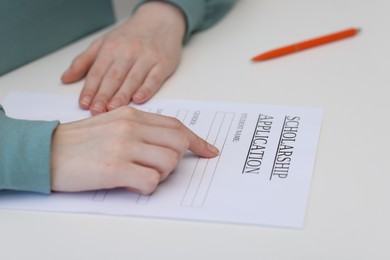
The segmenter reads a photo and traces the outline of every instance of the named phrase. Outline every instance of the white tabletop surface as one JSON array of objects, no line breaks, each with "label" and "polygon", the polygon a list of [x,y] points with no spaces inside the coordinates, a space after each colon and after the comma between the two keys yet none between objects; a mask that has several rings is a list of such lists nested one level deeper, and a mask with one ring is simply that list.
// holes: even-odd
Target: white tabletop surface
[{"label": "white tabletop surface", "polygon": [[[209,30],[196,34],[185,48],[181,64],[175,75],[169,80],[155,98],[193,99],[277,104],[324,108],[324,116],[304,228],[300,230],[141,218],[92,215],[9,211],[0,210],[0,259],[153,259],[291,259],[390,259],[390,163],[390,115],[389,91],[390,87],[390,0],[324,0],[320,1],[298,0],[240,0],[225,19]],[[14,71],[0,78],[0,100],[11,91],[23,91],[68,94],[78,94],[82,86],[82,82],[67,86],[61,84],[59,78],[73,58],[101,34],[96,34]],[[363,31],[356,37],[262,63],[251,63],[250,58],[258,53],[293,42],[341,30],[353,26],[360,27]]]}]

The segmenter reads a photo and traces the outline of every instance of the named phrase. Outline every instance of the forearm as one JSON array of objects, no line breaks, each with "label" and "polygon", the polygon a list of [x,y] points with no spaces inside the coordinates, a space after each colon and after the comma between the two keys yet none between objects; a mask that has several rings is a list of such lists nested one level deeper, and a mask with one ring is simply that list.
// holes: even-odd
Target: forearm
[{"label": "forearm", "polygon": [[12,119],[6,116],[0,105],[0,190],[11,190],[30,191],[44,193],[50,193],[50,160],[51,140],[52,134],[59,122],[32,121]]}]

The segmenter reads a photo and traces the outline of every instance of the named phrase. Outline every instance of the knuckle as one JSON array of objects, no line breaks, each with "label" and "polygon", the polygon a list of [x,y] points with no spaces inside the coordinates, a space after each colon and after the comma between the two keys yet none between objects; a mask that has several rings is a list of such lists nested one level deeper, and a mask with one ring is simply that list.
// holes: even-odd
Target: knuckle
[{"label": "knuckle", "polygon": [[180,160],[181,156],[178,152],[171,150],[168,153],[166,164],[165,163],[166,167],[165,172],[169,173],[170,172],[174,169],[175,169]]},{"label": "knuckle", "polygon": [[144,45],[140,40],[133,39],[129,45],[128,52],[130,54],[135,53],[133,52],[137,53],[141,52],[142,49],[143,51]]},{"label": "knuckle", "polygon": [[164,75],[161,73],[155,73],[151,75],[150,74],[149,79],[151,83],[151,85],[155,86],[161,84],[161,83],[164,79]]},{"label": "knuckle", "polygon": [[93,97],[95,93],[96,92],[94,92],[92,87],[88,85],[89,86],[85,86],[82,90],[80,94],[80,96],[79,100],[83,99],[81,98],[86,96]]},{"label": "knuckle", "polygon": [[127,120],[130,120],[137,117],[138,110],[132,107],[128,106],[122,106],[117,109],[116,108],[117,113],[120,113],[123,118]]},{"label": "knuckle", "polygon": [[177,139],[179,143],[183,144],[183,147],[188,147],[190,142],[188,135],[186,134],[185,127],[181,121],[177,119],[172,117],[173,118],[169,118],[170,122],[170,128],[171,128],[176,131],[175,136],[176,134],[176,141]]},{"label": "knuckle", "polygon": [[[147,96],[152,96],[161,86],[162,80],[156,79],[148,78],[142,86],[142,90],[145,94]],[[152,75],[151,77],[153,77]]]},{"label": "knuckle", "polygon": [[180,120],[179,120],[176,118],[170,117],[169,120],[170,120],[170,124],[171,128],[172,128],[179,131],[182,130],[183,126],[183,125]]},{"label": "knuckle", "polygon": [[109,79],[115,81],[121,81],[123,77],[123,75],[120,69],[116,68],[113,68],[109,70],[106,75],[107,79]]},{"label": "knuckle", "polygon": [[113,128],[122,133],[129,133],[133,132],[137,129],[140,128],[141,124],[137,122],[131,121],[133,120],[123,119],[119,119],[113,124]]},{"label": "knuckle", "polygon": [[121,104],[128,104],[130,100],[130,94],[123,91],[118,91],[115,95],[114,99],[119,99],[121,102]]},{"label": "knuckle", "polygon": [[190,145],[190,141],[189,139],[184,133],[180,132],[177,134],[177,138],[178,142],[182,145],[182,150],[186,150],[189,146]]},{"label": "knuckle", "polygon": [[136,85],[140,85],[142,78],[140,74],[136,73],[131,73],[129,76],[130,81],[134,84]]},{"label": "knuckle", "polygon": [[142,194],[151,194],[157,187],[160,182],[160,174],[156,171],[153,170],[144,176],[144,179],[143,186],[140,190]]},{"label": "knuckle", "polygon": [[142,86],[142,89],[141,87],[144,96],[147,97],[151,97],[156,91],[155,89],[149,86],[144,86],[146,85]]},{"label": "knuckle", "polygon": [[100,66],[94,66],[88,73],[87,77],[90,78],[100,78],[103,73],[103,70],[98,67]]},{"label": "knuckle", "polygon": [[118,45],[120,44],[119,37],[115,37],[109,36],[104,39],[103,46],[104,50],[111,51],[117,48]]},{"label": "knuckle", "polygon": [[124,142],[124,138],[120,136],[116,136],[111,142],[110,144],[112,148],[112,153],[115,155],[119,155],[119,156],[125,151],[129,150],[128,147],[127,142]]},{"label": "knuckle", "polygon": [[95,98],[94,99],[94,103],[98,102],[99,101],[105,103],[111,98],[106,94],[104,93],[99,92],[101,93],[96,94]]},{"label": "knuckle", "polygon": [[135,44],[131,43],[126,46],[126,48],[123,48],[121,51],[121,57],[122,57],[127,60],[133,60],[139,57],[139,53],[141,52],[141,47],[137,44]]}]

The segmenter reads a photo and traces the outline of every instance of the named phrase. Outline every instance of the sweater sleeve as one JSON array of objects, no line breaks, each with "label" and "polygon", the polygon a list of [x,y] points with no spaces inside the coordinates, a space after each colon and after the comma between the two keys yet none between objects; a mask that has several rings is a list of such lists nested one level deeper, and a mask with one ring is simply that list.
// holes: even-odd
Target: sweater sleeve
[{"label": "sweater sleeve", "polygon": [[3,109],[0,104],[0,190],[10,190],[29,191],[49,194],[51,190],[50,187],[50,162],[51,140],[52,135],[59,123],[58,121],[34,121],[14,119],[7,117]]},{"label": "sweater sleeve", "polygon": [[[186,19],[186,33],[184,41],[185,42],[189,39],[192,34],[198,31],[206,29],[213,25],[221,19],[230,9],[234,4],[236,0],[167,0],[163,1],[174,5],[181,9]],[[139,0],[134,10],[144,3],[151,1],[152,0]]]},{"label": "sweater sleeve", "polygon": [[88,34],[114,23],[115,19],[113,10],[111,0],[96,0],[92,1],[88,0],[36,0],[32,1],[28,0],[21,0],[13,1],[7,0],[5,1],[0,1],[0,15],[1,19],[0,26],[0,75],[5,73],[69,44],[74,41],[83,37]]}]

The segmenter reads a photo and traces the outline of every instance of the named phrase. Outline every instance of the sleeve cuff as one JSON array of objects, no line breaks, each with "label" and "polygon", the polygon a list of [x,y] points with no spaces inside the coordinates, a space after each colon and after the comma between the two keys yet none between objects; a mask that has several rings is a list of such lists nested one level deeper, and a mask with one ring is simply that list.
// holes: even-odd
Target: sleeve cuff
[{"label": "sleeve cuff", "polygon": [[51,192],[50,166],[51,158],[51,141],[52,135],[59,123],[58,121],[33,121],[13,119],[6,116],[0,105],[0,189],[38,192],[48,194]]}]

